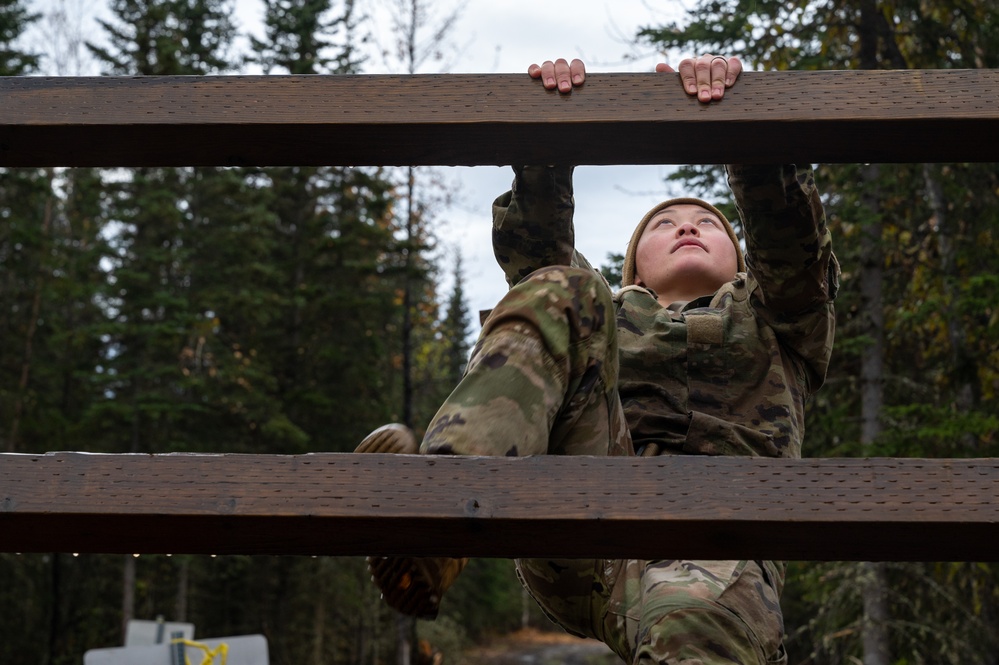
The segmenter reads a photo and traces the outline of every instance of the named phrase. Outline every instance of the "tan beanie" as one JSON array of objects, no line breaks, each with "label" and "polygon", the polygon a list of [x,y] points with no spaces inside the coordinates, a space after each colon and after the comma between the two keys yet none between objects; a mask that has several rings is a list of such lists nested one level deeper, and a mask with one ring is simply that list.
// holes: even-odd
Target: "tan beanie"
[{"label": "tan beanie", "polygon": [[629,243],[625,257],[622,272],[622,287],[633,285],[635,280],[636,268],[635,264],[638,242],[651,219],[660,211],[670,206],[690,204],[699,206],[716,215],[722,222],[736,250],[737,264],[737,272],[746,272],[745,262],[739,241],[731,224],[723,214],[712,205],[700,199],[683,197],[667,200],[653,207],[643,218],[635,230]]}]

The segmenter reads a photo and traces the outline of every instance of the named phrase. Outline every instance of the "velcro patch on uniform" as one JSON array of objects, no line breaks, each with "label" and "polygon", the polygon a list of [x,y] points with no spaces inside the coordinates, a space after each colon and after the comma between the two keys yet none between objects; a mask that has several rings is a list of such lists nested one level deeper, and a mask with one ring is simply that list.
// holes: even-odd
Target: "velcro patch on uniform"
[{"label": "velcro patch on uniform", "polygon": [[688,343],[694,343],[720,345],[724,342],[724,319],[719,313],[707,313],[687,314],[685,318]]}]

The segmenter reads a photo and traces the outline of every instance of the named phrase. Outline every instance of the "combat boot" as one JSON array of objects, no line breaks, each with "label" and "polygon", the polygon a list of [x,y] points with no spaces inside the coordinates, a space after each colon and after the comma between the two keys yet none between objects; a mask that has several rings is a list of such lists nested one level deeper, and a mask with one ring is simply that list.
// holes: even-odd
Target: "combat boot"
[{"label": "combat boot", "polygon": [[391,423],[383,426],[375,430],[365,437],[355,449],[354,453],[380,453],[403,454],[419,454],[419,444],[412,430],[404,425],[396,423]]},{"label": "combat boot", "polygon": [[[444,593],[454,582],[467,563],[468,558],[426,557],[367,557],[367,563],[373,579],[387,604],[401,613],[424,619],[434,619],[438,615],[441,599]],[[411,429],[401,424],[389,424],[375,430],[358,445],[354,452],[366,453],[419,454],[419,445]]]},{"label": "combat boot", "polygon": [[426,557],[368,557],[367,562],[372,578],[382,593],[383,598],[390,607],[402,613],[422,619],[435,619],[438,614],[442,597],[445,591],[450,588],[468,562],[468,558]]}]

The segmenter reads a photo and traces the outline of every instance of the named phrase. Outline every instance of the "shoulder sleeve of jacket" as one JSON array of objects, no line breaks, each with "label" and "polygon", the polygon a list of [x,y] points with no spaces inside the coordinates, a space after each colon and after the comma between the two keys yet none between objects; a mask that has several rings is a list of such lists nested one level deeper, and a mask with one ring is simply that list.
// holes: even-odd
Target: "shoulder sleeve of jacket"
[{"label": "shoulder sleeve of jacket", "polygon": [[835,325],[835,315],[832,303],[839,288],[839,266],[832,250],[832,240],[810,166],[797,167],[789,164],[776,166],[748,165],[728,165],[729,181],[742,219],[747,251],[747,264],[752,305],[757,312],[777,333],[782,343],[797,359],[803,368],[810,391],[817,389],[824,379],[832,349]]},{"label": "shoulder sleeve of jacket", "polygon": [[493,204],[493,230],[492,235],[494,254],[511,287],[535,270],[545,266],[560,265],[590,268],[590,264],[574,250],[572,166],[553,166],[543,167],[531,166],[527,167],[514,167],[515,177],[511,190],[498,197]]}]

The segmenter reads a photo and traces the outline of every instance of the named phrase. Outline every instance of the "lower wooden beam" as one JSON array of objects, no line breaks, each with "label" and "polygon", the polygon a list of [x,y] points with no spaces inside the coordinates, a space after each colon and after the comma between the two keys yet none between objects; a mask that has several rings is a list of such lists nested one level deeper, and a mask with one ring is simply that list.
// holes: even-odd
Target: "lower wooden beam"
[{"label": "lower wooden beam", "polygon": [[508,557],[767,558],[798,560],[999,560],[999,459],[822,459],[786,460],[696,457],[622,458],[554,457],[514,458],[468,458],[348,454],[278,455],[106,455],[57,453],[42,455],[0,454],[0,552],[50,552],[349,555],[390,554]]}]

